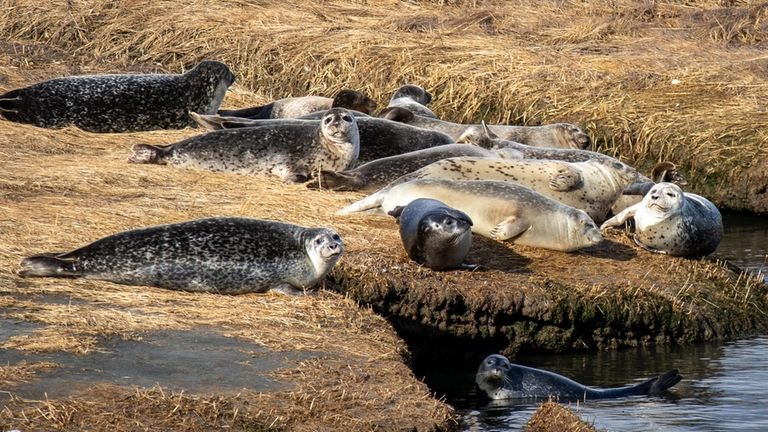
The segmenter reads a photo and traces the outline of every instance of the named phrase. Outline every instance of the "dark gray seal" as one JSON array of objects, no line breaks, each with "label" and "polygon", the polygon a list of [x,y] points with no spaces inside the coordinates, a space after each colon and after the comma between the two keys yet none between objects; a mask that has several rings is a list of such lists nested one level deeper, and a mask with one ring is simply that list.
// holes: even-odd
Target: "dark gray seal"
[{"label": "dark gray seal", "polygon": [[[373,160],[437,146],[454,143],[453,139],[445,134],[374,117],[356,117],[360,135],[360,152],[358,156],[358,163],[365,163]],[[199,124],[213,130],[275,125],[298,124],[305,122],[317,122],[317,120],[287,119],[274,119],[270,120],[248,119],[232,117],[223,117],[215,115],[192,115]]]},{"label": "dark gray seal", "polygon": [[271,122],[260,126],[220,130],[193,137],[168,146],[158,146],[139,144],[133,147],[134,154],[128,161],[133,163],[168,164],[183,167],[191,167],[223,172],[229,172],[253,175],[273,175],[289,182],[304,182],[321,169],[344,170],[356,162],[359,151],[359,133],[356,119],[344,108],[333,108],[319,121],[305,121],[295,120]]},{"label": "dark gray seal", "polygon": [[73,277],[104,280],[131,285],[146,285],[177,290],[232,294],[273,290],[287,294],[297,294],[318,284],[333,267],[343,251],[343,243],[337,232],[329,228],[308,228],[280,222],[245,218],[210,218],[127,231],[109,236],[70,252],[33,255],[22,260],[19,275],[23,277]]},{"label": "dark gray seal", "polygon": [[308,184],[308,187],[317,188],[325,188],[334,190],[371,192],[379,189],[398,178],[417,170],[434,162],[448,158],[466,156],[494,158],[517,159],[521,157],[519,152],[503,149],[491,150],[468,144],[448,144],[370,161],[354,169],[337,172],[322,170],[319,177]]},{"label": "dark gray seal", "polygon": [[184,128],[195,124],[189,117],[188,112],[211,114],[216,113],[228,88],[236,79],[226,65],[217,61],[205,60],[184,74],[130,74],[75,76],[53,79],[8,92],[0,97],[0,114],[8,120],[50,128],[60,128],[72,125],[91,132],[121,132]]},{"label": "dark gray seal", "polygon": [[582,400],[613,398],[644,395],[655,396],[678,383],[682,378],[677,369],[671,370],[662,375],[637,384],[614,388],[600,388],[588,387],[558,374],[548,371],[510,363],[506,357],[494,354],[487,357],[483,360],[478,369],[475,381],[479,388],[490,398],[495,400],[505,399],[544,398],[554,397],[567,400]]},{"label": "dark gray seal", "polygon": [[437,200],[423,198],[412,201],[407,205],[397,207],[388,213],[397,219],[399,226],[399,231],[403,245],[410,258],[416,262],[434,270],[447,270],[457,268],[475,268],[476,266],[462,264],[472,244],[472,221],[467,214],[452,208]]},{"label": "dark gray seal", "polygon": [[[566,123],[557,123],[538,126],[487,125],[488,129],[499,138],[537,147],[585,149],[591,146],[590,137],[575,125]],[[406,109],[398,107],[384,109],[379,115],[380,117],[422,128],[439,131],[448,135],[458,141],[469,127],[481,127],[477,124],[460,124],[416,114]]]},{"label": "dark gray seal", "polygon": [[432,95],[422,87],[411,84],[402,86],[396,90],[390,100],[388,107],[394,107],[403,108],[418,115],[431,118],[438,118],[427,106],[432,102]]},{"label": "dark gray seal", "polygon": [[365,114],[370,114],[376,109],[376,102],[363,93],[353,90],[345,89],[340,91],[332,98],[317,96],[291,97],[277,100],[262,106],[232,110],[219,110],[218,114],[223,116],[260,119],[298,118],[316,112],[338,107],[361,112]]},{"label": "dark gray seal", "polygon": [[723,227],[721,215],[716,206],[708,200],[696,194],[684,193],[680,187],[672,183],[663,182],[653,186],[640,203],[630,206],[602,224],[601,230],[616,226],[622,226],[631,217],[634,221],[634,241],[641,247],[652,252],[680,256],[695,257],[707,255],[716,250],[723,236]]}]

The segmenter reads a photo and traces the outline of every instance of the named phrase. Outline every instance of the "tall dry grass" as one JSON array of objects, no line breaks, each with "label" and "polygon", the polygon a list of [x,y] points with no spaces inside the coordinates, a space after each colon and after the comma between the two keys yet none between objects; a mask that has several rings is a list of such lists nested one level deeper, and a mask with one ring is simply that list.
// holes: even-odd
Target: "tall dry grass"
[{"label": "tall dry grass", "polygon": [[662,159],[676,162],[689,177],[691,190],[704,194],[724,207],[768,212],[768,171],[766,167],[768,128],[766,109],[768,58],[763,52],[766,42],[765,5],[759,2],[701,1],[694,6],[679,1],[600,1],[550,0],[542,2],[462,1],[397,2],[331,1],[314,4],[298,1],[236,1],[230,2],[125,0],[121,1],[87,0],[43,4],[33,0],[0,1],[0,36],[24,44],[49,44],[70,53],[87,65],[108,64],[179,71],[204,58],[215,58],[230,64],[242,84],[267,98],[312,94],[329,95],[344,87],[361,89],[384,103],[393,89],[405,82],[421,83],[435,95],[434,108],[439,115],[452,120],[534,124],[565,121],[586,127],[600,149],[646,169]]}]

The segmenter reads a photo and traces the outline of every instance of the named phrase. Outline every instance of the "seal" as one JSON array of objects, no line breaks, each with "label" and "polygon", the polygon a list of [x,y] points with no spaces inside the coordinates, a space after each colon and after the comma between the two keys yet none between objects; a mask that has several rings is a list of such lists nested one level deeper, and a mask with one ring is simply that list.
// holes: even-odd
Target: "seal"
[{"label": "seal", "polygon": [[[358,157],[358,163],[365,163],[373,160],[437,146],[454,143],[453,139],[445,134],[374,117],[356,117],[360,138],[360,151]],[[210,129],[229,129],[260,126],[295,124],[310,124],[313,120],[291,119],[277,119],[269,120],[247,119],[232,117],[223,117],[215,115],[193,115],[192,117],[201,125]]]},{"label": "seal", "polygon": [[524,186],[512,182],[490,181],[468,181],[433,179],[416,179],[377,192],[338,211],[337,214],[344,215],[362,211],[376,213],[378,209],[386,213],[399,206],[404,206],[418,198],[432,198],[467,214],[473,222],[472,231],[498,241],[509,240],[516,244],[569,252],[597,244],[602,241],[602,235],[592,219],[582,210],[575,209],[548,198]]},{"label": "seal", "polygon": [[522,155],[517,151],[503,149],[491,150],[472,145],[462,144],[448,144],[374,160],[366,163],[354,169],[336,172],[324,170],[320,174],[317,179],[309,183],[307,187],[318,188],[326,188],[334,190],[371,192],[380,189],[399,177],[408,174],[432,163],[448,158],[464,156],[470,156],[486,158],[502,158],[519,159]]},{"label": "seal", "polygon": [[616,398],[631,396],[656,396],[678,383],[682,378],[677,369],[670,370],[662,375],[650,379],[638,384],[612,388],[601,388],[589,387],[550,371],[510,363],[508,359],[501,355],[494,354],[485,358],[481,363],[476,374],[475,381],[478,387],[491,399],[497,400],[503,399],[546,398],[552,397],[568,400],[582,400]]},{"label": "seal", "polygon": [[663,182],[653,186],[641,202],[629,207],[602,224],[601,231],[610,227],[623,225],[630,218],[634,219],[635,231],[633,237],[637,245],[651,252],[667,254],[674,256],[697,257],[709,254],[716,250],[723,236],[723,227],[721,214],[715,205],[705,198],[691,193],[684,193],[680,187],[673,183]]},{"label": "seal", "polygon": [[658,163],[651,171],[650,179],[639,174],[638,181],[630,185],[624,190],[623,195],[616,200],[612,206],[611,211],[614,215],[618,214],[625,209],[642,201],[642,199],[656,183],[667,182],[674,183],[680,186],[687,185],[687,179],[678,170],[675,164],[667,161]]},{"label": "seal", "polygon": [[637,173],[632,167],[617,161],[605,159],[591,159],[584,162],[573,163],[560,161],[523,159],[515,160],[475,157],[452,157],[435,162],[399,178],[392,182],[389,187],[415,179],[486,180],[495,180],[513,182],[526,186],[539,193],[569,206],[583,210],[597,223],[605,220],[614,202],[620,197],[627,186],[636,181]]},{"label": "seal", "polygon": [[184,128],[195,124],[188,116],[189,111],[211,114],[216,113],[228,88],[236,79],[226,64],[217,61],[205,60],[184,74],[130,74],[75,76],[53,79],[8,92],[0,97],[0,114],[7,120],[49,128],[60,128],[73,125],[90,132],[121,132]]},{"label": "seal", "polygon": [[319,111],[324,111],[338,107],[361,112],[365,114],[370,114],[376,109],[376,102],[363,93],[348,89],[343,89],[332,98],[317,96],[292,97],[277,100],[265,105],[261,106],[232,110],[219,110],[218,114],[224,116],[258,119],[298,118]]},{"label": "seal", "polygon": [[[539,126],[491,125],[486,126],[498,138],[537,147],[586,149],[591,146],[591,138],[576,125],[565,123],[556,123]],[[406,109],[399,107],[393,107],[383,110],[379,115],[380,117],[427,129],[443,132],[458,141],[470,127],[482,127],[477,124],[460,124],[426,116],[416,114]]]},{"label": "seal", "polygon": [[472,244],[472,235],[471,231],[472,221],[469,216],[462,212],[449,207],[437,200],[420,198],[412,201],[408,205],[394,208],[389,214],[397,219],[399,226],[399,232],[404,248],[412,260],[433,270],[446,270],[456,268],[466,268],[473,269],[477,266],[462,264]]},{"label": "seal", "polygon": [[356,120],[347,109],[333,108],[319,121],[301,121],[291,120],[284,123],[274,122],[261,126],[213,131],[166,146],[138,144],[133,147],[134,155],[128,159],[132,163],[163,164],[253,175],[274,175],[288,182],[304,182],[320,169],[343,170],[354,164],[358,157],[360,140]]},{"label": "seal", "polygon": [[343,242],[335,230],[323,227],[311,228],[268,220],[223,217],[203,219],[120,232],[69,252],[41,254],[23,258],[19,275],[23,277],[70,277],[105,280],[127,285],[146,285],[175,290],[229,294],[275,291],[287,294],[298,294],[317,285],[333,267],[343,252]]},{"label": "seal", "polygon": [[413,113],[426,117],[433,118],[438,118],[427,106],[432,102],[432,95],[422,87],[415,85],[408,84],[400,87],[394,93],[390,100],[388,107],[396,107],[403,108]]}]

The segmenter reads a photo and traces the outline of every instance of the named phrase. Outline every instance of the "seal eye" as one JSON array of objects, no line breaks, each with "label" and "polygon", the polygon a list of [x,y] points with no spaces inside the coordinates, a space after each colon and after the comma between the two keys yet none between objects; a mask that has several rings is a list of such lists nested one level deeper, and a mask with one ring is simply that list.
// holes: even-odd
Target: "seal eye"
[{"label": "seal eye", "polygon": [[319,246],[320,245],[323,243],[323,239],[319,237],[315,239],[314,243]]},{"label": "seal eye", "polygon": [[332,237],[333,240],[337,241],[341,241],[340,236],[338,234],[334,234]]},{"label": "seal eye", "polygon": [[329,125],[332,120],[332,118],[330,117],[326,117],[323,121],[323,123],[327,125],[328,123]]},{"label": "seal eye", "polygon": [[670,192],[666,193],[667,196],[675,198],[674,197],[677,195],[673,194],[675,193]]},{"label": "seal eye", "polygon": [[623,164],[619,162],[614,162],[613,165],[613,167],[617,169],[621,169],[623,168]]},{"label": "seal eye", "polygon": [[343,121],[347,122],[351,122],[352,120],[350,116],[346,115],[345,114],[342,118]]}]

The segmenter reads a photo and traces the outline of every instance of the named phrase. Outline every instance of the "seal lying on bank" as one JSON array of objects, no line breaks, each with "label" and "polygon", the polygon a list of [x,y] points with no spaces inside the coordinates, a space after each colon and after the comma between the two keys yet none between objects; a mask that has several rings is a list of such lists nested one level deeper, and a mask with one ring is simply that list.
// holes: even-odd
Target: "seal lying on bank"
[{"label": "seal lying on bank", "polygon": [[475,381],[479,388],[490,398],[495,400],[502,399],[542,398],[555,397],[568,400],[583,400],[613,398],[640,395],[655,396],[678,383],[682,378],[676,368],[662,375],[638,384],[614,388],[598,388],[588,387],[558,374],[548,371],[510,363],[506,357],[494,354],[486,357],[480,365],[477,372]]},{"label": "seal lying on bank", "polygon": [[432,102],[432,95],[420,86],[410,84],[402,86],[395,91],[388,104],[388,108],[393,107],[403,108],[413,113],[430,118],[438,118],[427,106]]},{"label": "seal lying on bank", "polygon": [[236,117],[254,119],[265,119],[298,118],[319,111],[323,111],[338,107],[361,112],[365,114],[370,114],[376,109],[376,102],[364,94],[354,90],[345,89],[340,91],[332,98],[317,96],[292,97],[277,100],[262,106],[232,110],[219,110],[218,114],[222,116]]},{"label": "seal lying on bank", "polygon": [[601,230],[622,225],[630,218],[634,219],[635,231],[633,236],[636,244],[649,251],[677,256],[702,256],[714,252],[717,248],[723,236],[723,226],[720,212],[712,202],[698,195],[690,193],[684,193],[680,187],[672,183],[663,182],[653,186],[640,203],[627,208],[602,224]]},{"label": "seal lying on bank", "polygon": [[[588,135],[575,125],[564,123],[557,123],[541,126],[488,125],[485,126],[498,138],[512,141],[536,147],[585,149],[591,147],[591,141]],[[415,114],[407,109],[396,107],[386,109],[380,113],[380,117],[422,128],[439,131],[448,135],[458,141],[470,127],[481,127],[476,124],[460,124]]]},{"label": "seal lying on bank", "polygon": [[373,194],[338,211],[342,215],[365,211],[372,213],[379,211],[386,213],[400,206],[404,206],[418,198],[432,198],[467,214],[473,222],[472,231],[498,241],[510,240],[512,243],[568,252],[595,245],[602,241],[602,236],[594,222],[584,211],[567,206],[516,183],[496,181],[469,181],[426,179],[419,179],[400,184]]},{"label": "seal lying on bank", "polygon": [[437,200],[420,198],[412,201],[407,206],[394,208],[389,214],[397,219],[399,226],[399,233],[404,247],[410,258],[416,262],[434,270],[446,270],[456,268],[475,268],[476,266],[462,264],[472,244],[472,235],[471,231],[472,221],[469,216],[462,212],[449,207]]},{"label": "seal lying on bank", "polygon": [[121,132],[184,128],[194,124],[187,114],[191,111],[208,114],[216,113],[228,88],[236,79],[226,65],[217,61],[205,60],[184,74],[128,74],[75,76],[53,79],[8,92],[0,97],[0,115],[8,120],[50,128],[60,128],[73,125],[90,132]]},{"label": "seal lying on bank", "polygon": [[210,218],[121,232],[101,239],[71,252],[34,255],[22,260],[19,275],[23,277],[74,277],[104,280],[131,285],[146,285],[177,290],[232,294],[273,290],[287,294],[297,294],[318,284],[333,267],[343,251],[343,243],[337,232],[329,228],[309,228],[273,221],[242,218]]},{"label": "seal lying on bank", "polygon": [[138,144],[133,147],[134,155],[128,159],[132,163],[163,164],[253,175],[266,174],[273,175],[289,182],[303,182],[310,178],[320,169],[345,170],[356,162],[359,152],[359,133],[356,120],[347,109],[333,107],[320,122],[303,121],[271,122],[261,126],[214,131],[187,139],[175,144],[164,146]]}]

